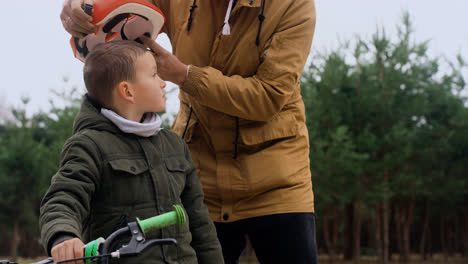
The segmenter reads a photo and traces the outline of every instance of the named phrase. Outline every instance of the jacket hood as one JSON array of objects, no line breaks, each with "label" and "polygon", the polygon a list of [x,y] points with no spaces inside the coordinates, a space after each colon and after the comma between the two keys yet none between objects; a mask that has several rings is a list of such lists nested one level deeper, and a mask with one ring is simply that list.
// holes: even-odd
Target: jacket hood
[{"label": "jacket hood", "polygon": [[74,134],[83,130],[87,129],[91,129],[101,131],[107,131],[115,134],[120,132],[117,126],[104,116],[100,113],[102,106],[95,100],[89,96],[85,95],[79,112],[74,121],[73,130]]}]

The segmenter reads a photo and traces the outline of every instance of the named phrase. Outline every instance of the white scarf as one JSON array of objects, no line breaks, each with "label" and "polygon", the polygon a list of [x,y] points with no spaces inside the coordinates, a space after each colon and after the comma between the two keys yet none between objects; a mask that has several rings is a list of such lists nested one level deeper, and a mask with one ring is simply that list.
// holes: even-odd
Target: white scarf
[{"label": "white scarf", "polygon": [[162,121],[160,117],[155,113],[147,113],[144,115],[144,119],[142,123],[137,122],[126,119],[122,117],[113,111],[108,109],[102,108],[100,113],[111,121],[122,131],[126,133],[131,133],[140,136],[145,137],[149,137],[155,135],[162,129],[161,127]]}]

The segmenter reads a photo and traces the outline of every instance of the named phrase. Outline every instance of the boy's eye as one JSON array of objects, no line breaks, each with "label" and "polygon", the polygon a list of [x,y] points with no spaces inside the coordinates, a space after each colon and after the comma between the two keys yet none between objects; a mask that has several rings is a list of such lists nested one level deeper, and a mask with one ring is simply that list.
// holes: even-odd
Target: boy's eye
[{"label": "boy's eye", "polygon": [[153,77],[156,77],[157,75],[156,71],[153,75]]}]

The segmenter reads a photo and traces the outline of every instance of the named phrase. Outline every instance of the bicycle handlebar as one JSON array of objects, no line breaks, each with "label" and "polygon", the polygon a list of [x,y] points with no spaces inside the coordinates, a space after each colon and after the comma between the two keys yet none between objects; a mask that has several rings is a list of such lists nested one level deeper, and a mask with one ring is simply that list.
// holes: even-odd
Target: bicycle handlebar
[{"label": "bicycle handlebar", "polygon": [[[103,263],[108,263],[108,257],[134,256],[139,254],[147,248],[155,245],[172,244],[176,244],[177,240],[169,238],[145,241],[144,237],[146,233],[154,230],[159,229],[175,224],[182,226],[186,221],[185,213],[180,205],[173,205],[173,211],[149,218],[143,220],[137,219],[137,221],[129,223],[127,227],[117,230],[108,236],[106,240],[101,239],[97,239],[88,243],[85,247],[84,252],[84,258],[72,259],[58,262],[60,263],[78,260],[89,260],[93,258],[103,258]],[[114,252],[110,252],[115,244],[114,242],[129,236],[132,236],[130,243],[127,245]],[[51,257],[49,258],[32,264],[56,264]],[[17,263],[4,260],[0,260],[0,264],[15,264]]]},{"label": "bicycle handlebar", "polygon": [[173,208],[174,210],[170,212],[149,218],[144,220],[139,220],[137,217],[137,222],[144,235],[145,234],[153,230],[160,229],[167,226],[175,224],[182,226],[186,221],[185,215],[183,209],[178,205],[174,205]]}]

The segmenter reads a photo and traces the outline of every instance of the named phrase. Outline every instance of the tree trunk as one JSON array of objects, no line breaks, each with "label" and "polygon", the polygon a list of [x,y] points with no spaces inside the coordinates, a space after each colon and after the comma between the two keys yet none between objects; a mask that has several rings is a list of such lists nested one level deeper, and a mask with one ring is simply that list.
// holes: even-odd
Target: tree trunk
[{"label": "tree trunk", "polygon": [[454,241],[453,246],[454,254],[461,252],[463,247],[461,246],[460,237],[461,236],[463,227],[461,225],[460,220],[461,216],[458,212],[461,210],[457,209],[457,213],[454,216],[454,224],[453,228],[454,234]]},{"label": "tree trunk", "polygon": [[403,247],[403,252],[402,256],[403,262],[407,263],[409,261],[410,257],[410,232],[411,224],[413,219],[414,207],[415,202],[413,196],[409,199],[406,213],[406,214],[403,219],[402,231]]},{"label": "tree trunk", "polygon": [[424,214],[423,227],[420,242],[420,252],[421,258],[425,261],[427,260],[427,256],[425,248],[426,244],[426,240],[428,231],[429,231],[429,201],[427,198],[425,201],[425,212]]},{"label": "tree trunk", "polygon": [[389,248],[390,244],[389,235],[389,216],[390,214],[389,203],[388,199],[383,202],[383,213],[382,211],[383,219],[383,264],[388,264],[389,260]]},{"label": "tree trunk", "polygon": [[375,230],[375,235],[377,252],[379,263],[383,263],[383,249],[382,244],[383,246],[382,239],[382,235],[381,237],[382,230],[381,219],[382,215],[381,212],[382,210],[381,205],[378,201],[375,206],[375,225],[376,223]]},{"label": "tree trunk", "polygon": [[361,201],[362,200],[358,199],[355,202],[354,211],[355,215],[354,224],[355,224],[354,229],[354,246],[353,255],[354,263],[359,264],[360,262],[360,255],[361,225]]},{"label": "tree trunk", "polygon": [[[376,246],[375,233],[375,220],[373,215],[372,214],[372,208],[369,208],[369,217],[368,221],[364,224],[363,223],[363,228],[367,229],[366,230],[366,248],[372,248],[375,244]],[[377,249],[375,249],[375,253],[377,253]]]},{"label": "tree trunk", "polygon": [[398,204],[398,206],[395,206],[393,214],[394,214],[395,229],[396,239],[398,247],[399,257],[400,255],[400,261],[402,260],[403,248],[402,227],[402,222],[401,217],[402,219],[401,213],[401,209]]},{"label": "tree trunk", "polygon": [[454,255],[455,250],[456,234],[455,235],[456,230],[456,226],[457,226],[455,222],[454,216],[450,216],[448,217],[447,218],[447,223],[446,221],[447,227],[447,232],[448,256],[450,257]]},{"label": "tree trunk", "polygon": [[335,250],[338,244],[339,228],[339,223],[341,223],[337,220],[340,219],[338,215],[338,206],[336,205],[334,206],[333,215],[333,237],[332,242],[334,246]]},{"label": "tree trunk", "polygon": [[323,227],[323,230],[324,238],[327,249],[329,255],[330,263],[334,263],[335,257],[333,244],[330,237],[330,219],[331,217],[329,211],[331,210],[327,208],[327,209],[324,210]]},{"label": "tree trunk", "polygon": [[13,228],[13,234],[10,251],[10,255],[11,259],[15,261],[16,260],[18,255],[18,251],[19,235],[19,219],[17,218],[15,218]]},{"label": "tree trunk", "polygon": [[433,234],[432,230],[429,224],[428,235],[428,246],[427,246],[429,253],[428,251],[429,257],[430,258],[434,257],[433,256],[433,252],[434,254],[433,250],[434,246],[433,248]]},{"label": "tree trunk", "polygon": [[445,261],[448,259],[447,247],[446,242],[446,233],[445,218],[446,217],[442,216],[440,218],[440,236],[441,246]]},{"label": "tree trunk", "polygon": [[353,202],[345,206],[345,214],[344,218],[345,222],[344,235],[344,260],[350,261],[353,257],[353,242],[354,240],[353,235],[354,217]]},{"label": "tree trunk", "polygon": [[463,255],[465,258],[468,254],[468,206],[464,206],[462,209],[462,225],[463,229],[462,230]]}]

